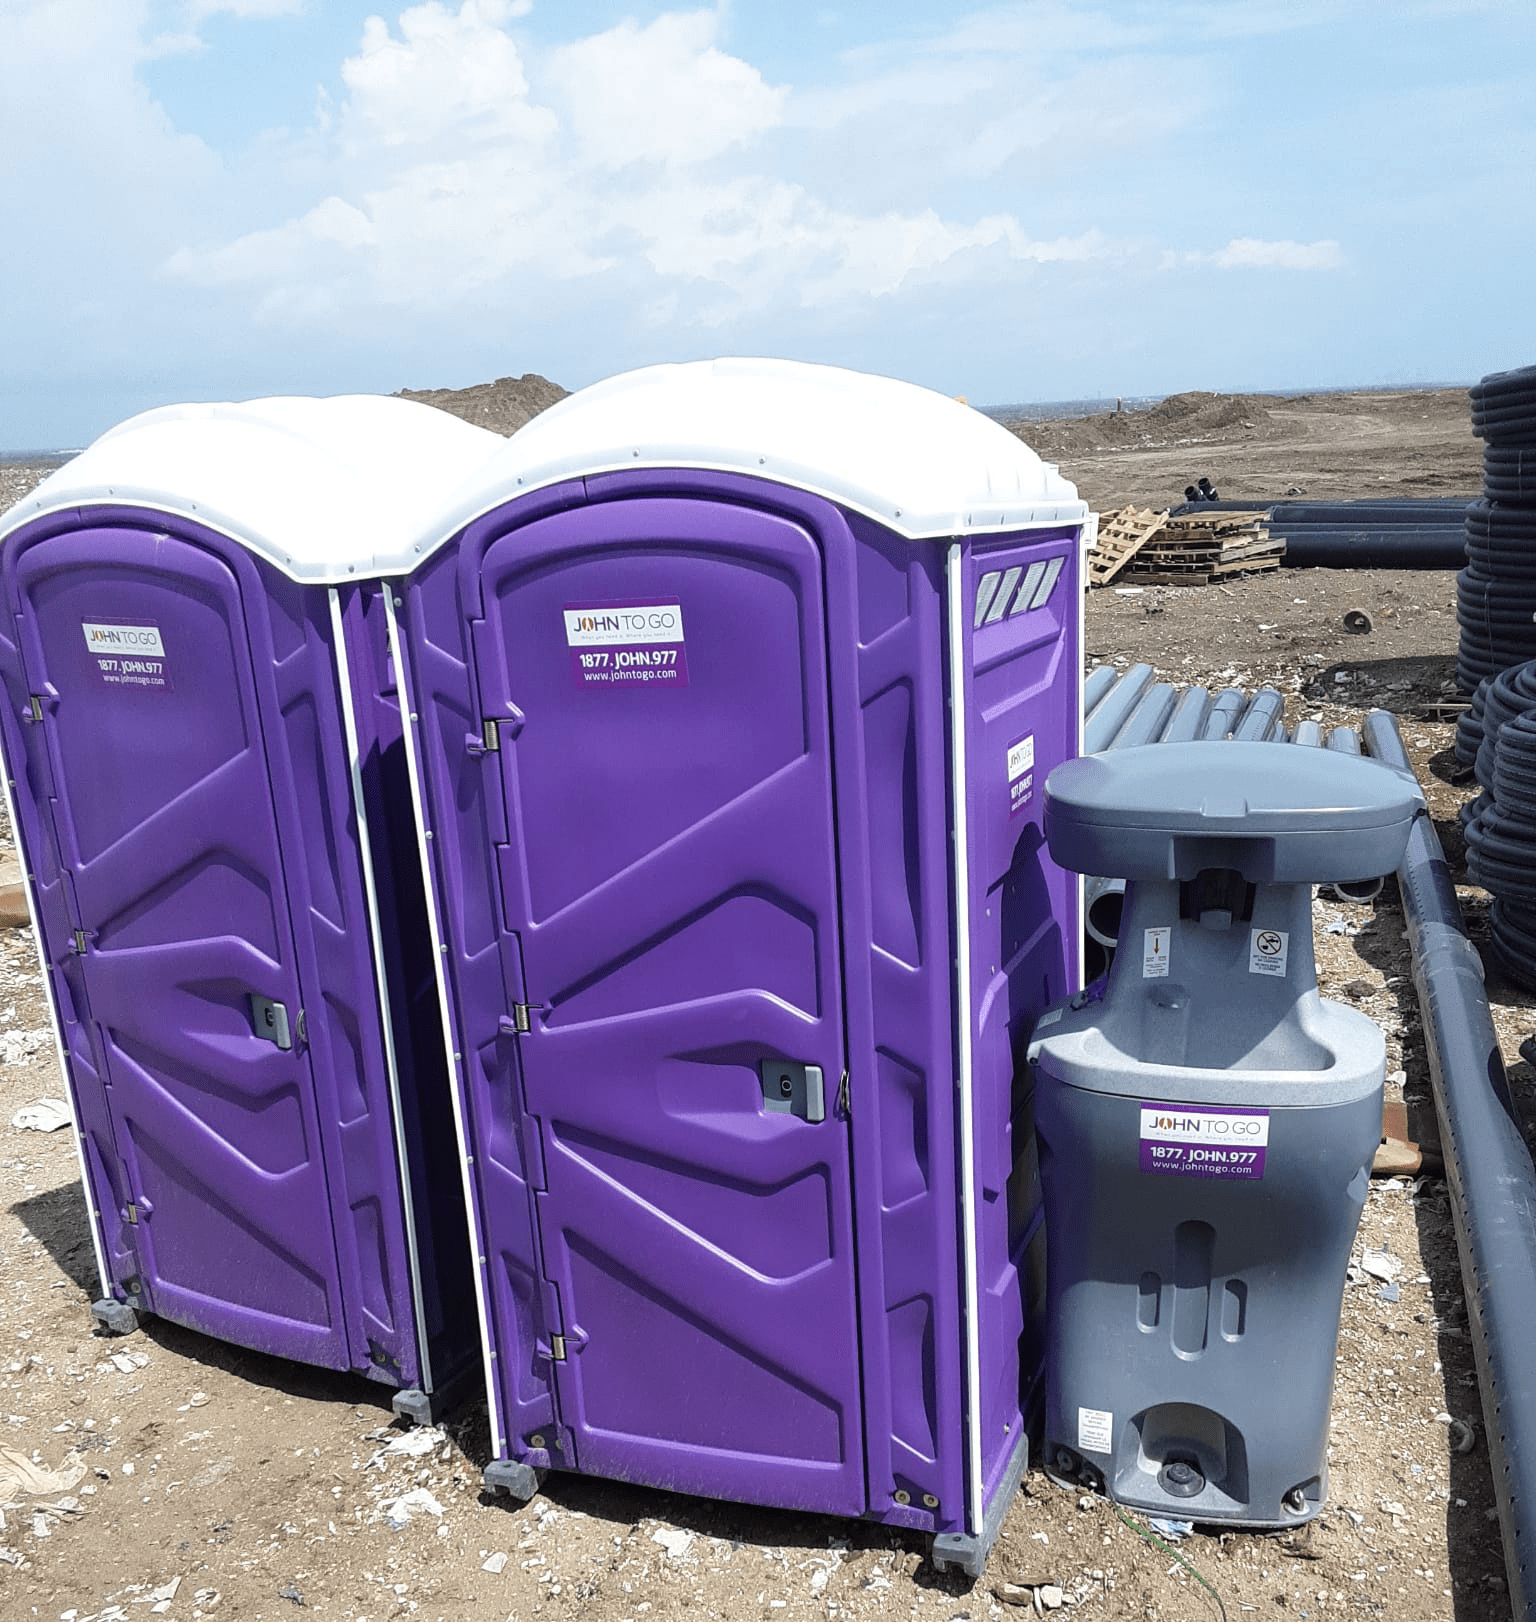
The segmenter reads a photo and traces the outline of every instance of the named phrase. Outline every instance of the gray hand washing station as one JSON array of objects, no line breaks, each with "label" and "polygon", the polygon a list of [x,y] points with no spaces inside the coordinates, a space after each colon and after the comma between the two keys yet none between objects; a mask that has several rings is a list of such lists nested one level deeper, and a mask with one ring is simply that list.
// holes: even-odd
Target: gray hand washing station
[{"label": "gray hand washing station", "polygon": [[1369,878],[1397,867],[1421,795],[1412,780],[1366,758],[1257,743],[1187,743],[1132,748],[1064,763],[1046,781],[1045,829],[1052,858],[1072,870],[1127,879],[1124,927],[1102,1001],[1081,996],[1041,1017],[1029,1047],[1047,1222],[1047,1374],[1044,1464],[1053,1475],[1153,1513],[1246,1526],[1294,1525],[1317,1513],[1326,1492],[1326,1436],[1343,1282],[1379,1136],[1385,1045],[1381,1031],[1363,1013],[1319,998],[1312,950],[1312,885]]}]

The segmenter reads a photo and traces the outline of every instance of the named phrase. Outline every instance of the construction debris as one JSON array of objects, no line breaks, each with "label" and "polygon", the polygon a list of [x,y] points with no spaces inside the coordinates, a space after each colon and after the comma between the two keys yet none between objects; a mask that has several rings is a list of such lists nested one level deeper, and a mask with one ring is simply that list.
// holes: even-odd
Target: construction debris
[{"label": "construction debris", "polygon": [[1231,574],[1277,569],[1285,549],[1285,539],[1271,535],[1265,510],[1171,514],[1127,507],[1101,516],[1097,541],[1087,563],[1089,583],[1100,586],[1119,576],[1143,584],[1202,585]]},{"label": "construction debris", "polygon": [[1168,522],[1168,511],[1159,512],[1129,506],[1100,516],[1097,538],[1088,559],[1088,577],[1090,585],[1101,586],[1111,581]]}]

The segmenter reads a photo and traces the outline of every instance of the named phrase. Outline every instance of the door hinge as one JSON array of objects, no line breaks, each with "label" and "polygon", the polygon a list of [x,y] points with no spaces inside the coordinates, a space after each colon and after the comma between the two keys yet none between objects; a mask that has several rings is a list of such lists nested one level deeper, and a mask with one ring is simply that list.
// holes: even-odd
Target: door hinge
[{"label": "door hinge", "polygon": [[44,720],[43,699],[38,695],[29,695],[29,708],[25,718],[35,723],[39,723]]},{"label": "door hinge", "polygon": [[562,1334],[550,1334],[551,1360],[557,1362],[566,1362],[566,1337]]},{"label": "door hinge", "polygon": [[136,1202],[129,1202],[126,1207],[126,1215],[128,1223],[136,1226],[139,1224],[139,1209]]},{"label": "door hinge", "polygon": [[844,1070],[842,1074],[838,1093],[837,1108],[840,1115],[844,1118],[850,1117],[850,1078],[848,1070]]},{"label": "door hinge", "polygon": [[82,929],[74,931],[71,942],[70,950],[77,955],[85,955],[88,949],[88,932]]},{"label": "door hinge", "polygon": [[531,1028],[531,1007],[525,1003],[514,1003],[511,1014],[502,1016],[498,1022],[498,1029],[502,1034],[511,1036],[530,1033]]}]

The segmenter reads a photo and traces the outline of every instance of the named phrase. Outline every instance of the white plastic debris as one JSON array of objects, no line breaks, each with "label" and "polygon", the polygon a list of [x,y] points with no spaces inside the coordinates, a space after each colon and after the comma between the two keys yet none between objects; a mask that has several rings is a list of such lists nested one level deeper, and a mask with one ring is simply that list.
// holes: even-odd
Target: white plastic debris
[{"label": "white plastic debris", "polygon": [[0,1033],[0,1063],[7,1065],[20,1064],[38,1052],[50,1038],[50,1031],[43,1029],[33,1030],[10,1030]]},{"label": "white plastic debris", "polygon": [[418,1427],[393,1436],[381,1451],[388,1457],[424,1458],[447,1440],[445,1433],[438,1427]]},{"label": "white plastic debris", "polygon": [[71,1124],[72,1118],[68,1102],[58,1099],[45,1097],[19,1109],[11,1118],[11,1125],[18,1129],[45,1132],[53,1132]]},{"label": "white plastic debris", "polygon": [[508,1556],[506,1552],[497,1551],[483,1561],[481,1569],[489,1573],[498,1575],[503,1572],[508,1562]]},{"label": "white plastic debris", "polygon": [[393,1530],[403,1529],[414,1518],[425,1514],[440,1519],[444,1513],[443,1507],[426,1487],[417,1487],[381,1503],[375,1517],[384,1519]]},{"label": "white plastic debris", "polygon": [[58,1471],[52,1471],[34,1463],[24,1454],[12,1448],[0,1447],[0,1502],[7,1502],[22,1496],[50,1496],[67,1492],[78,1484],[86,1472],[86,1466],[76,1453],[67,1454]]},{"label": "white plastic debris", "polygon": [[1392,1282],[1400,1276],[1404,1269],[1404,1263],[1389,1251],[1366,1249],[1362,1254],[1360,1266],[1370,1276],[1384,1282]]},{"label": "white plastic debris", "polygon": [[1148,1525],[1165,1540],[1176,1543],[1192,1535],[1194,1522],[1187,1520],[1167,1518],[1149,1517]]},{"label": "white plastic debris", "polygon": [[667,1528],[660,1528],[652,1533],[652,1541],[662,1546],[668,1557],[680,1561],[686,1554],[694,1539],[694,1534],[683,1529]]}]

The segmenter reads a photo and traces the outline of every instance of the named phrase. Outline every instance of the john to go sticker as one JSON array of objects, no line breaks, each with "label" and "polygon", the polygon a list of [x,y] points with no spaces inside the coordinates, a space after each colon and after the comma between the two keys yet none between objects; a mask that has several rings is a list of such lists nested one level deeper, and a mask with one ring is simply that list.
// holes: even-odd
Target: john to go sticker
[{"label": "john to go sticker", "polygon": [[568,606],[563,611],[565,639],[571,654],[571,666],[577,686],[593,688],[687,687],[688,679],[682,609],[677,601]]},{"label": "john to go sticker", "polygon": [[1144,1100],[1140,1106],[1139,1169],[1144,1173],[1258,1181],[1263,1179],[1269,1132],[1269,1110],[1202,1106],[1196,1107]]},{"label": "john to go sticker", "polygon": [[157,626],[93,622],[81,622],[86,645],[94,661],[97,674],[104,686],[168,692],[171,688],[162,635]]},{"label": "john to go sticker", "polygon": [[1006,762],[1009,791],[1010,816],[1017,814],[1032,801],[1035,758],[1035,738],[1032,733],[1010,746],[1007,752]]}]

